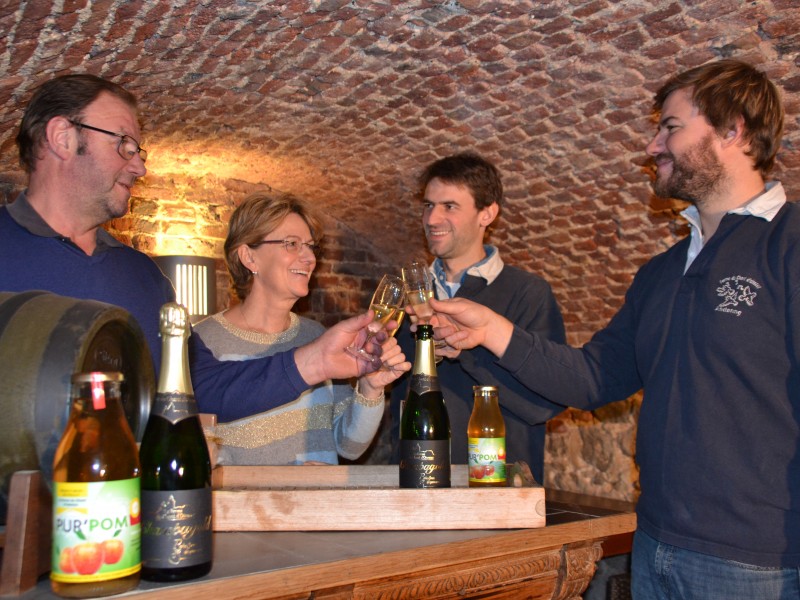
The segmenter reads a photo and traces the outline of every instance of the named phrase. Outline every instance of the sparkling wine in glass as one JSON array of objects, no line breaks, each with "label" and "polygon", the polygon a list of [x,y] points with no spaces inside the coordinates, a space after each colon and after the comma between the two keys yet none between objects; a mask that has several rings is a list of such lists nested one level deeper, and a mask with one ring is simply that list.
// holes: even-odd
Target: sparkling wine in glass
[{"label": "sparkling wine in glass", "polygon": [[394,319],[397,323],[397,327],[389,333],[390,337],[394,337],[399,330],[405,315],[405,310],[402,308],[397,310],[394,316]]},{"label": "sparkling wine in glass", "polygon": [[370,308],[374,314],[373,322],[367,327],[368,333],[363,346],[359,348],[349,346],[345,350],[352,355],[372,362],[379,361],[379,357],[372,355],[365,349],[367,342],[385,326],[398,312],[403,310],[405,291],[403,281],[398,277],[390,275],[384,275],[378,285],[370,303]]},{"label": "sparkling wine in glass", "polygon": [[420,323],[428,324],[433,315],[433,310],[428,302],[434,295],[434,287],[432,277],[426,265],[418,261],[414,261],[408,265],[404,266],[402,270],[402,274],[406,289],[406,301],[413,309]]}]

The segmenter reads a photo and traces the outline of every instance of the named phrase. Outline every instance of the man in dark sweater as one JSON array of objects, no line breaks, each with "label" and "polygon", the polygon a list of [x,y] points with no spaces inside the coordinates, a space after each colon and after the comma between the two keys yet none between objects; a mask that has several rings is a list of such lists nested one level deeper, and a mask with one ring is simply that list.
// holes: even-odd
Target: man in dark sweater
[{"label": "man in dark sweater", "polygon": [[[173,288],[153,261],[147,256],[117,241],[101,227],[108,221],[126,214],[132,186],[145,172],[146,151],[138,145],[141,138],[134,96],[118,85],[90,74],[60,76],[39,86],[25,111],[17,138],[21,164],[29,176],[29,187],[9,206],[0,206],[0,291],[16,292],[37,289],[77,298],[98,300],[126,308],[142,328],[157,372],[160,365],[161,344],[158,335],[159,307],[175,298]],[[201,411],[217,413],[222,421],[229,410],[261,412],[293,400],[310,386],[332,378],[350,378],[379,366],[354,359],[342,349],[362,342],[372,315],[366,313],[333,326],[313,342],[291,351],[252,361],[217,361],[195,335],[190,338],[191,369],[195,392]]]},{"label": "man in dark sweater", "polygon": [[[430,164],[420,178],[423,195],[423,224],[430,252],[436,257],[430,267],[438,298],[469,298],[499,312],[522,329],[559,342],[565,342],[564,326],[560,312],[549,285],[541,277],[504,264],[496,247],[483,244],[487,229],[498,217],[503,201],[503,187],[499,172],[495,166],[478,155],[467,153],[447,157]],[[527,461],[536,480],[542,482],[546,421],[564,408],[539,397],[517,381],[504,369],[498,367],[491,353],[481,347],[437,365],[437,372],[450,419],[452,463],[467,464],[467,427],[473,404],[473,385],[493,385],[498,387],[500,405],[506,426],[507,462]],[[408,376],[392,389],[393,441],[397,446],[400,404],[407,394]],[[397,336],[406,356],[414,356],[414,341],[409,328],[405,326]]]},{"label": "man in dark sweater", "polygon": [[559,404],[577,406],[620,399],[644,388],[637,443],[641,488],[632,561],[633,590],[635,599],[778,599],[800,597],[800,228],[800,206],[788,203],[780,182],[766,182],[780,144],[784,114],[777,89],[764,74],[743,62],[724,60],[700,66],[671,78],[655,95],[658,132],[646,148],[658,171],[653,188],[659,196],[678,198],[692,203],[683,213],[691,227],[691,235],[643,266],[637,274],[620,312],[580,350],[553,343],[514,325],[502,316],[469,301],[432,302],[433,308],[456,322],[460,331],[444,324],[437,332],[450,346],[441,350],[452,357],[461,349],[482,345],[496,357],[497,364],[526,386]]}]

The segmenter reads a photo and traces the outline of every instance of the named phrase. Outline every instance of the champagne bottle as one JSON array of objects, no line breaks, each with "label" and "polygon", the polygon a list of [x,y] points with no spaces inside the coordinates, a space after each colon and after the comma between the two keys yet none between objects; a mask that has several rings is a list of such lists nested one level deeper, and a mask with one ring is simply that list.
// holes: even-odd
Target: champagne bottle
[{"label": "champagne bottle", "polygon": [[450,427],[448,414],[440,388],[436,371],[432,325],[419,323],[417,330],[415,359],[408,396],[403,407],[400,423],[400,488],[450,487]]},{"label": "champagne bottle", "polygon": [[467,430],[468,438],[469,487],[500,487],[506,485],[506,462],[505,423],[499,407],[498,390],[493,386],[473,386],[474,403]]},{"label": "champagne bottle", "polygon": [[103,596],[125,592],[137,586],[141,569],[140,546],[139,459],[136,443],[123,411],[120,388],[123,377],[121,373],[92,372],[75,374],[72,378],[72,406],[69,419],[55,454],[53,474],[53,529],[51,585],[54,592],[62,597],[79,598]]},{"label": "champagne bottle", "polygon": [[141,443],[140,456],[142,467],[142,578],[154,581],[179,581],[203,576],[210,571],[212,564],[212,497],[210,460],[189,375],[187,341],[190,333],[187,310],[178,304],[170,303],[163,306],[160,313],[160,333],[162,337],[162,361],[156,396]]}]

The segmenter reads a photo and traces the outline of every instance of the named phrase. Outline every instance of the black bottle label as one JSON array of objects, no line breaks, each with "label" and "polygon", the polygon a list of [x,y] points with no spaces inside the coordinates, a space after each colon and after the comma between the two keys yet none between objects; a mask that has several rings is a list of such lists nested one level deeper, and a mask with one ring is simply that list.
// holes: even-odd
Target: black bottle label
[{"label": "black bottle label", "polygon": [[421,488],[450,487],[450,440],[404,440],[400,439],[400,448],[399,483],[401,488]]},{"label": "black bottle label", "polygon": [[211,487],[191,490],[175,491],[155,491],[141,490],[142,510],[142,562],[144,567],[151,569],[173,569],[207,563],[212,560],[212,498]]},{"label": "black bottle label", "polygon": [[162,417],[174,425],[184,419],[198,415],[199,413],[196,402],[193,395],[178,393],[157,393],[151,409],[151,413]]},{"label": "black bottle label", "polygon": [[410,389],[417,393],[417,395],[421,396],[429,392],[440,392],[441,390],[438,377],[422,374],[413,374],[411,380]]}]

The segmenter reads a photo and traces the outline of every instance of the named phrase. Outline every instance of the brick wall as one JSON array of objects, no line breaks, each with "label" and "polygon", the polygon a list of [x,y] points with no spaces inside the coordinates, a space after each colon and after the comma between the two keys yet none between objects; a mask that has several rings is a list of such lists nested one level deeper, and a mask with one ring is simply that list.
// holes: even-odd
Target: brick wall
[{"label": "brick wall", "polygon": [[[270,2],[113,0],[101,3],[23,2],[0,6],[0,174],[0,198],[12,198],[25,184],[16,162],[13,140],[23,104],[36,83],[62,71],[89,71],[121,82],[139,97],[150,173],[135,188],[131,214],[111,225],[116,233],[144,252],[160,252],[165,239],[190,251],[219,258],[230,210],[251,190],[268,185],[313,201],[328,218],[328,251],[317,272],[315,290],[305,307],[327,324],[364,307],[377,274],[394,269],[407,256],[424,254],[414,179],[427,162],[458,150],[475,149],[497,163],[505,177],[507,205],[492,237],[508,262],[544,275],[552,284],[564,313],[570,343],[582,344],[615,313],[637,267],[684,235],[679,203],[653,198],[643,149],[654,129],[647,114],[655,88],[672,72],[720,57],[735,56],[760,64],[783,89],[787,113],[786,132],[776,171],[795,199],[800,186],[800,9],[794,0],[504,0],[287,0]],[[636,476],[630,460],[636,399],[592,413],[569,412],[551,425],[549,477],[560,486],[617,495],[634,494]],[[612,468],[592,440],[603,427],[620,462]],[[620,492],[618,482],[626,467],[631,474]]]}]

